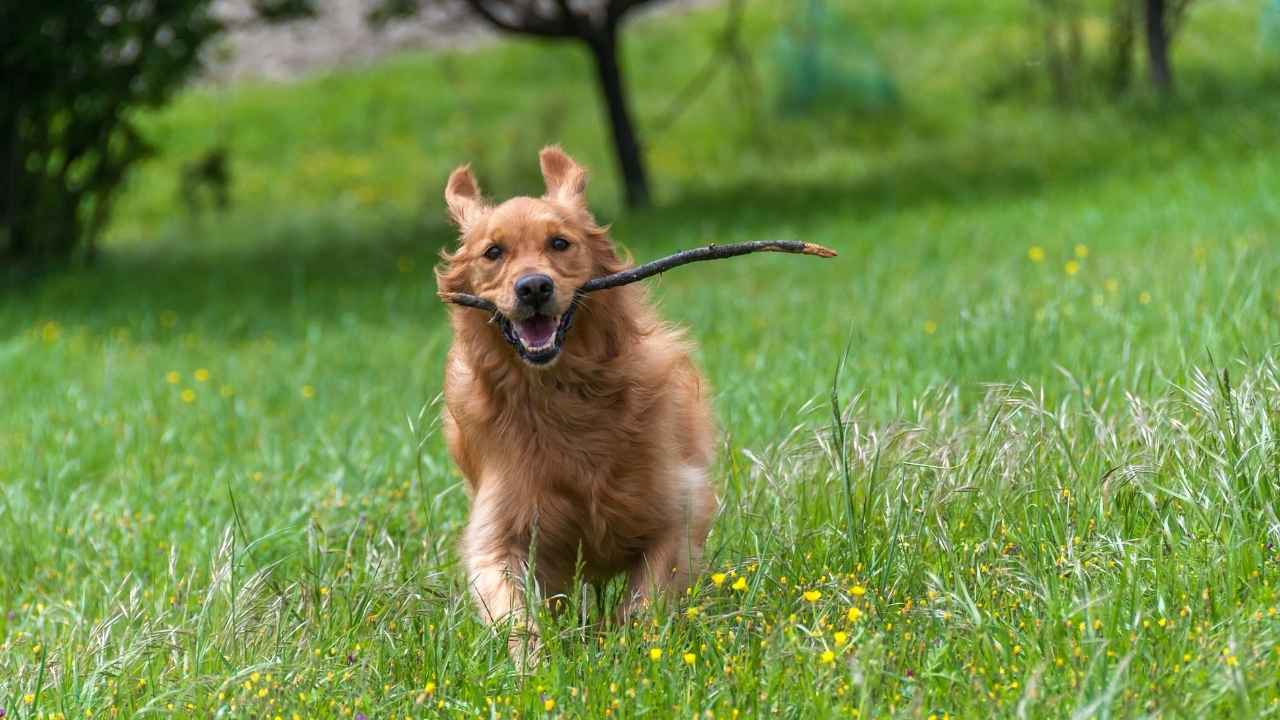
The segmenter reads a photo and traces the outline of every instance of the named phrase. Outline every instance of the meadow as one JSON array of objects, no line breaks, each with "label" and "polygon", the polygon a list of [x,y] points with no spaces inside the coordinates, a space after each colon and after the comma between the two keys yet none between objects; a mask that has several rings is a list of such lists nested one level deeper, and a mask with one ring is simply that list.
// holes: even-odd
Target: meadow
[{"label": "meadow", "polygon": [[[659,200],[653,211],[622,210],[586,59],[577,49],[515,41],[445,54],[411,54],[290,84],[194,88],[144,122],[160,153],[131,180],[97,264],[0,291],[0,718],[864,717],[1274,717],[1280,714],[1280,182],[1280,60],[1257,43],[1258,2],[1197,4],[1177,44],[1178,96],[1055,105],[1033,85],[1013,93],[989,93],[1034,64],[1038,32],[1022,0],[874,0],[841,5],[899,86],[899,108],[783,117],[774,112],[776,34],[786,4],[749,3],[744,29],[763,87],[752,99],[725,73],[673,123],[660,127],[675,90],[710,56],[723,10],[644,19],[628,35],[627,61]],[[838,261],[758,256],[679,269],[649,284],[665,316],[689,328],[714,391],[723,437],[715,478],[723,504],[708,543],[708,569],[688,595],[623,627],[598,622],[621,588],[566,598],[568,612],[543,618],[546,659],[524,675],[507,660],[505,639],[478,623],[455,554],[467,500],[438,433],[441,363],[450,338],[430,269],[451,236],[439,197],[449,169],[469,160],[492,195],[538,192],[536,148],[556,140],[595,170],[590,195],[619,242],[641,260],[699,244],[770,238],[805,239],[839,249]],[[181,166],[219,143],[231,151],[233,209],[192,216],[175,200]]]}]

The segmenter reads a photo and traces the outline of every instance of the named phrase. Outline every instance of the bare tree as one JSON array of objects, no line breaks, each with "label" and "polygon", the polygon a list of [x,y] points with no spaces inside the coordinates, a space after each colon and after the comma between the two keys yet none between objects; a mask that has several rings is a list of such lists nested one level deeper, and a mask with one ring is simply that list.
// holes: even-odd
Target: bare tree
[{"label": "bare tree", "polygon": [[599,88],[608,115],[616,159],[624,184],[627,205],[633,207],[647,206],[650,201],[649,181],[641,145],[632,115],[620,60],[620,29],[627,15],[641,5],[658,3],[663,0],[465,0],[466,4],[475,14],[500,31],[555,40],[575,40],[584,44],[593,61]]},{"label": "bare tree", "polygon": [[1112,88],[1117,94],[1127,89],[1130,83],[1135,43],[1138,34],[1137,25],[1141,20],[1142,38],[1146,56],[1149,79],[1154,90],[1163,95],[1172,93],[1174,86],[1174,75],[1171,57],[1173,41],[1186,18],[1189,8],[1196,0],[1113,0],[1112,28],[1111,33],[1112,55],[1110,72]]},{"label": "bare tree", "polygon": [[[375,24],[414,14],[430,5],[446,9],[465,9],[499,31],[550,40],[574,40],[582,43],[592,57],[600,91],[608,115],[617,163],[624,184],[626,201],[629,207],[644,207],[650,203],[650,189],[642,148],[632,115],[620,60],[621,27],[625,19],[640,6],[658,4],[665,0],[379,0],[367,17]],[[311,15],[318,0],[252,0],[258,15],[271,21],[286,21]]]}]

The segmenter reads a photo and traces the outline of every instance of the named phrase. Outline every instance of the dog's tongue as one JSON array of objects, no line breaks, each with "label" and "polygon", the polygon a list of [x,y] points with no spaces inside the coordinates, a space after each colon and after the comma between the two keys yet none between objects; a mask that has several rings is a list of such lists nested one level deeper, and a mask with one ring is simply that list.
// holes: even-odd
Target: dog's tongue
[{"label": "dog's tongue", "polygon": [[554,338],[556,330],[556,324],[554,318],[539,314],[516,323],[517,332],[527,348],[534,349],[541,348],[551,343]]}]

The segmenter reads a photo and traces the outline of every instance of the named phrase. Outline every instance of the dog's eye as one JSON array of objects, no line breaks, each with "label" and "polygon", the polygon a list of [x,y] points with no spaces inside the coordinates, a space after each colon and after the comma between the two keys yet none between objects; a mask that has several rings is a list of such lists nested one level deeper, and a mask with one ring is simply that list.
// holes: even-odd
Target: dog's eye
[{"label": "dog's eye", "polygon": [[503,250],[500,246],[494,245],[488,248],[484,253],[485,258],[491,261],[496,261],[502,256]]},{"label": "dog's eye", "polygon": [[551,248],[557,251],[562,251],[567,250],[570,244],[568,240],[561,236],[554,236],[548,241]]}]

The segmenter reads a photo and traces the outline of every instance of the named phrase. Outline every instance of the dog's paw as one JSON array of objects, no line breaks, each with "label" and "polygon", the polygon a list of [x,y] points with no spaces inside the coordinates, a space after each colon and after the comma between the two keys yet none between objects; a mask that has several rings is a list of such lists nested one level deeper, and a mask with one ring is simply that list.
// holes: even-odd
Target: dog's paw
[{"label": "dog's paw", "polygon": [[532,671],[539,663],[542,653],[542,644],[538,632],[518,628],[512,630],[508,638],[508,651],[518,671],[524,673]]}]

